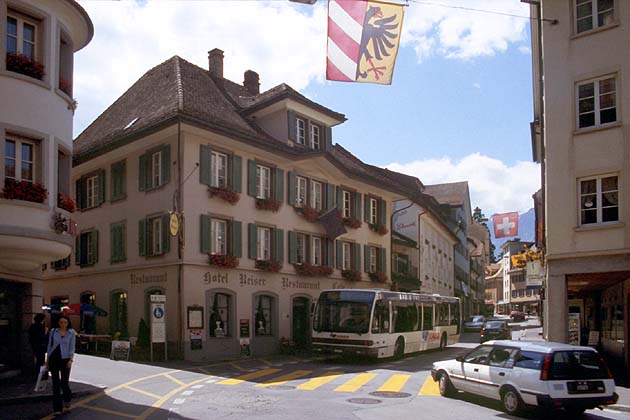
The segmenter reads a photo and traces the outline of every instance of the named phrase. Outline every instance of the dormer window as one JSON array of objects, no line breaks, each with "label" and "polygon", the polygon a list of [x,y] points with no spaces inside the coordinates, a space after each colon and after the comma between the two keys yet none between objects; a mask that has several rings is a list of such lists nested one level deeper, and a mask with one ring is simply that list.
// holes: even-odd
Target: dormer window
[{"label": "dormer window", "polygon": [[328,128],[318,121],[312,120],[303,115],[298,115],[293,111],[288,111],[288,138],[296,145],[303,146],[315,150],[321,150],[325,149],[325,145],[330,142],[330,128]]},{"label": "dormer window", "polygon": [[312,124],[310,128],[311,128],[310,133],[310,147],[315,150],[319,150],[321,142],[320,141],[320,127],[317,125]]},{"label": "dormer window", "polygon": [[296,143],[301,145],[305,145],[306,143],[306,122],[305,120],[301,118],[297,118],[296,121]]}]

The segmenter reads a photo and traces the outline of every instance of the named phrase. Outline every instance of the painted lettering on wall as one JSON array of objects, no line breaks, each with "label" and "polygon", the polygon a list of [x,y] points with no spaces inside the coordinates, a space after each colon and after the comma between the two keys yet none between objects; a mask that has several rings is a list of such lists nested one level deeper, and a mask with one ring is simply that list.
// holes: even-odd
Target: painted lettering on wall
[{"label": "painted lettering on wall", "polygon": [[221,284],[228,284],[229,282],[228,280],[228,276],[227,272],[223,273],[216,273],[206,272],[204,275],[204,284],[210,284],[214,283]]},{"label": "painted lettering on wall", "polygon": [[320,281],[312,282],[297,280],[290,280],[289,278],[283,277],[282,280],[282,290],[289,289],[303,289],[320,290]]},{"label": "painted lettering on wall", "polygon": [[154,275],[149,275],[139,274],[141,275],[130,273],[130,285],[138,285],[152,283],[161,283],[167,281],[167,275],[166,273]]},{"label": "painted lettering on wall", "polygon": [[239,275],[239,284],[241,287],[246,286],[265,286],[266,284],[266,279],[262,278],[254,277],[255,276],[244,274],[246,273],[242,273],[240,274]]}]

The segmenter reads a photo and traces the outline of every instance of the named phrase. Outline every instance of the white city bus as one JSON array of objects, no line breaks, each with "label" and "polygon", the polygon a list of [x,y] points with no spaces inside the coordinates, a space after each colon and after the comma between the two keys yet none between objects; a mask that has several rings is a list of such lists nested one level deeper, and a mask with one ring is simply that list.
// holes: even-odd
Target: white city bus
[{"label": "white city bus", "polygon": [[380,290],[348,289],[322,290],[314,311],[312,341],[314,350],[321,352],[355,354],[378,358],[393,357],[401,357],[405,354],[438,348],[458,342],[461,328],[461,310],[459,298],[424,294],[395,292]]}]

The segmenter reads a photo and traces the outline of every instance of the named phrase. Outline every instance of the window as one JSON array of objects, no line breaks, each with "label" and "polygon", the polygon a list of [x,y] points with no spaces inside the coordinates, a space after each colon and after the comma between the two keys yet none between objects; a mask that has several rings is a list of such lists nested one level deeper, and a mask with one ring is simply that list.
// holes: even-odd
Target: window
[{"label": "window", "polygon": [[517,296],[518,291],[516,290],[512,290],[512,298],[516,298]]},{"label": "window", "polygon": [[87,208],[96,207],[98,202],[99,192],[99,187],[98,176],[92,176],[86,179],[86,187],[87,197],[86,195],[87,203]]},{"label": "window", "polygon": [[374,313],[371,330],[372,333],[389,333],[389,304],[379,299],[375,304]]},{"label": "window", "polygon": [[150,221],[151,228],[150,228],[148,233],[150,250],[153,255],[158,255],[162,253],[162,249],[161,247],[162,243],[162,239],[161,218],[155,218]]},{"label": "window", "polygon": [[296,264],[302,264],[306,262],[307,242],[307,235],[300,233],[296,234]]},{"label": "window", "polygon": [[[94,312],[86,312],[80,311],[80,330],[85,332],[87,334],[96,334],[96,320]],[[83,292],[80,296],[80,303],[94,306],[96,305],[95,298],[95,294],[91,292]]]},{"label": "window", "polygon": [[162,159],[162,155],[161,150],[152,154],[151,157],[150,187],[155,188],[161,185],[162,175],[161,176]]},{"label": "window", "polygon": [[263,227],[257,227],[257,259],[262,260],[271,260],[271,229]]},{"label": "window", "polygon": [[482,364],[488,364],[490,352],[494,349],[490,346],[480,346],[473,350],[464,357],[464,361],[467,363]]},{"label": "window", "polygon": [[306,122],[304,119],[298,118],[296,120],[296,135],[297,133],[296,139],[296,143],[303,145],[305,145],[306,133]]},{"label": "window", "polygon": [[322,238],[318,237],[312,237],[311,256],[311,265],[318,266],[322,265]]},{"label": "window", "polygon": [[431,304],[424,303],[422,304],[423,310],[423,319],[422,330],[426,331],[427,330],[432,330],[433,328],[433,305]]},{"label": "window", "polygon": [[345,218],[349,218],[352,216],[351,197],[351,193],[348,191],[343,191],[343,205],[342,210],[344,219]]},{"label": "window", "polygon": [[311,205],[315,210],[320,211],[323,209],[323,199],[322,201],[323,194],[322,183],[317,181],[311,181]]},{"label": "window", "polygon": [[225,220],[215,219],[211,219],[211,254],[227,255],[227,223]]},{"label": "window", "polygon": [[342,245],[342,269],[345,270],[349,270],[353,267],[352,266],[351,244],[347,242],[343,242]]},{"label": "window", "polygon": [[164,185],[170,181],[170,146],[168,144],[149,151],[139,157],[139,191],[145,191],[155,189]]},{"label": "window", "polygon": [[127,305],[128,297],[126,291],[116,291],[111,294],[110,309],[110,333],[113,335],[119,332],[122,339],[128,337],[127,317],[128,313],[128,309]]},{"label": "window", "polygon": [[490,366],[511,368],[514,364],[514,357],[518,351],[518,349],[512,348],[498,347],[494,347],[489,357],[489,362]]},{"label": "window", "polygon": [[120,223],[116,223],[111,225],[110,232],[110,244],[111,248],[110,259],[112,263],[121,262],[126,261],[126,225],[124,221]]},{"label": "window", "polygon": [[67,257],[63,259],[57,260],[51,263],[51,268],[56,271],[61,270],[63,270],[67,269],[70,265],[70,256]]},{"label": "window", "polygon": [[122,160],[111,165],[111,201],[114,201],[122,199],[126,197],[126,161]]},{"label": "window", "polygon": [[374,198],[370,198],[370,217],[369,222],[372,224],[377,224],[378,220],[378,200]]},{"label": "window", "polygon": [[210,182],[212,187],[221,188],[226,188],[227,184],[228,156],[224,154],[216,152],[211,152],[211,167],[212,169]]},{"label": "window", "polygon": [[579,33],[591,30],[595,28],[602,27],[614,23],[614,0],[575,0],[576,9],[575,13],[576,19],[576,32]]},{"label": "window", "polygon": [[93,231],[83,232],[76,238],[75,257],[75,264],[82,266],[86,266],[96,264],[98,260],[98,231],[92,230]]},{"label": "window", "polygon": [[256,168],[256,198],[262,199],[266,199],[270,198],[271,194],[271,169],[265,166],[257,165]]},{"label": "window", "polygon": [[312,124],[311,124],[310,128],[310,132],[311,148],[315,150],[319,150],[321,141],[320,140],[320,127],[316,125]]},{"label": "window", "polygon": [[36,21],[30,18],[17,14],[13,15],[9,14],[7,17],[7,53],[17,53],[22,54],[31,59],[35,59],[36,55],[36,50],[37,38],[36,40],[37,25]]},{"label": "window", "polygon": [[598,126],[616,122],[617,121],[616,102],[616,77],[606,77],[577,84],[577,95],[578,99],[577,110],[578,120],[577,122],[578,128],[584,128]]},{"label": "window", "polygon": [[212,299],[212,306],[209,311],[209,337],[228,337],[232,336],[232,329],[233,323],[231,318],[232,298],[230,295],[223,293],[215,293]]},{"label": "window", "polygon": [[162,255],[168,253],[170,246],[170,236],[168,230],[170,214],[165,213],[164,214],[147,218],[139,221],[139,256],[153,256]]},{"label": "window", "polygon": [[528,351],[522,351],[515,357],[515,366],[521,368],[532,369],[537,370],[541,370],[543,362],[545,358],[545,353],[540,353]]},{"label": "window", "polygon": [[369,271],[370,273],[374,273],[378,271],[378,251],[377,247],[371,246],[369,248]]},{"label": "window", "polygon": [[580,195],[580,225],[605,223],[619,221],[619,197],[618,176],[609,176],[607,177],[599,177],[588,179],[583,179],[579,181]]},{"label": "window", "polygon": [[408,255],[398,254],[394,254],[394,265],[393,269],[395,273],[400,274],[409,274],[409,257]]},{"label": "window", "polygon": [[66,153],[62,150],[58,150],[57,155],[57,188],[58,192],[70,196],[71,173],[72,161],[70,153]]},{"label": "window", "polygon": [[269,336],[273,335],[272,314],[273,304],[274,298],[266,295],[259,295],[256,300],[256,305],[254,319],[255,336]]},{"label": "window", "polygon": [[16,139],[12,138],[5,141],[5,169],[4,174],[6,179],[11,179],[17,181],[35,182],[35,152],[36,146],[35,142],[24,139]]},{"label": "window", "polygon": [[304,207],[307,203],[307,179],[299,176],[296,176],[296,199],[295,203],[296,207]]}]

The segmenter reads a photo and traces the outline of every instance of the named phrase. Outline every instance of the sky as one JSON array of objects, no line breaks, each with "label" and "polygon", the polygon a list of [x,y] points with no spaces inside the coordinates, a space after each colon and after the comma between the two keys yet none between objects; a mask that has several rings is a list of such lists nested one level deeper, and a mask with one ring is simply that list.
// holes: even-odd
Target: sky
[{"label": "sky", "polygon": [[425,184],[461,181],[469,181],[472,205],[481,207],[486,215],[511,211],[524,212],[533,206],[532,195],[540,186],[540,168],[532,162],[529,124],[533,115],[529,19],[458,9],[460,6],[528,17],[529,7],[517,0],[411,0],[406,8],[400,49],[391,86],[325,81],[327,1],[320,0],[313,6],[297,4],[284,0],[195,0],[78,0],[93,20],[95,32],[92,42],[76,54],[74,90],[79,106],[75,115],[75,137],[149,69],[176,55],[207,69],[207,51],[217,47],[224,51],[224,76],[242,84],[244,71],[250,69],[260,73],[262,92],[284,82],[321,104],[346,115],[349,120],[333,129],[333,141],[341,144],[365,162],[416,176]]}]

